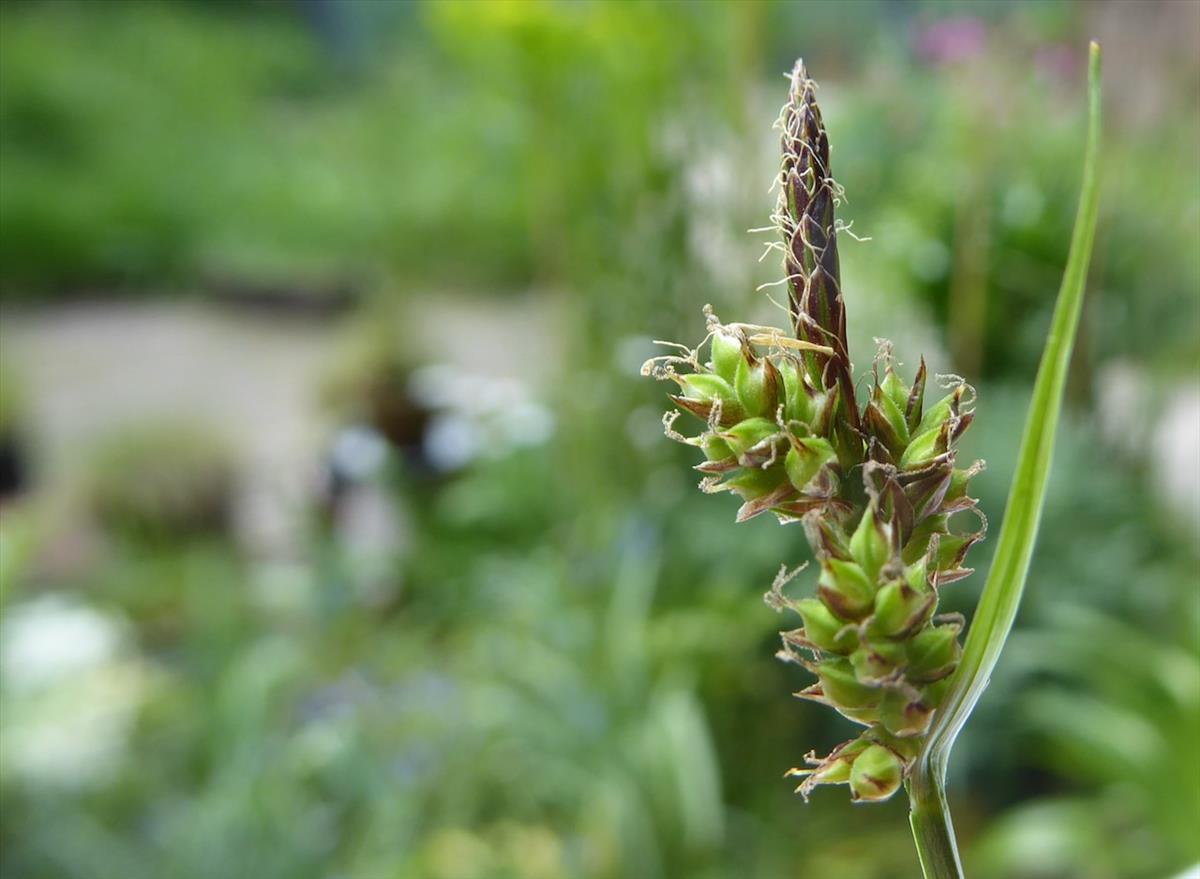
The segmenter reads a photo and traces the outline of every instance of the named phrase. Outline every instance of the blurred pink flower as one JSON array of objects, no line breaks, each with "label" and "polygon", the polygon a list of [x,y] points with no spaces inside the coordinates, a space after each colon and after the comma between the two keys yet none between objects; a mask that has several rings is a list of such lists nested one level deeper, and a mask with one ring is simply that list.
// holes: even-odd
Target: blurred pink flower
[{"label": "blurred pink flower", "polygon": [[1034,60],[1035,66],[1047,76],[1059,80],[1069,80],[1073,78],[1078,68],[1078,55],[1070,46],[1060,43],[1044,45],[1038,48],[1035,53]]},{"label": "blurred pink flower", "polygon": [[914,41],[916,52],[924,62],[935,65],[956,63],[979,54],[984,48],[986,40],[986,26],[981,19],[967,15],[943,19],[932,23],[917,31]]}]

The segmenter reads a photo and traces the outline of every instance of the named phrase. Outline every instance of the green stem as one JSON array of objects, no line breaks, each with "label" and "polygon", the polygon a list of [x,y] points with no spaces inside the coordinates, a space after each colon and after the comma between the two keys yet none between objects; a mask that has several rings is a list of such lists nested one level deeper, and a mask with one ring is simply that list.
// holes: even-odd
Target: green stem
[{"label": "green stem", "polygon": [[910,823],[919,859],[925,879],[963,879],[963,873],[944,785],[945,771],[920,760],[915,766],[906,786],[910,801]]}]

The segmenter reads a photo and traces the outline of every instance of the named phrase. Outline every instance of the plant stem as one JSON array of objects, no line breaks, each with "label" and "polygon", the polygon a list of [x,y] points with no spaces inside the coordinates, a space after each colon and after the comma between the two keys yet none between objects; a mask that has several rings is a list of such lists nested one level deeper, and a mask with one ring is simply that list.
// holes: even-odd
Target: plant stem
[{"label": "plant stem", "polygon": [[945,772],[922,759],[914,767],[906,786],[910,801],[910,822],[917,851],[925,879],[963,879],[963,872],[944,786]]}]

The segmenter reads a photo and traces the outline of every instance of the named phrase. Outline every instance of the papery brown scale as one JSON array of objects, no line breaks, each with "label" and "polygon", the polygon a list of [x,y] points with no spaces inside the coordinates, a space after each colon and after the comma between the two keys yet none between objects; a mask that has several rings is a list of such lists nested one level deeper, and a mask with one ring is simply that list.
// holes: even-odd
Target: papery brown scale
[{"label": "papery brown scale", "polygon": [[974,572],[975,568],[969,568],[960,567],[937,572],[937,580],[939,587],[943,585],[947,585],[969,577]]},{"label": "papery brown scale", "polygon": [[950,434],[950,441],[953,442],[958,440],[972,423],[974,419],[974,412],[969,412],[960,417],[953,427]]},{"label": "papery brown scale", "polygon": [[904,447],[904,442],[877,404],[873,401],[867,405],[865,413],[865,428],[885,445],[893,457],[900,454]]},{"label": "papery brown scale", "polygon": [[813,511],[830,510],[838,514],[843,514],[851,512],[853,508],[851,504],[836,498],[818,497],[820,498],[802,498],[777,505],[777,510],[791,516],[800,517]]},{"label": "papery brown scale", "polygon": [[814,512],[805,516],[803,521],[808,542],[819,555],[846,560],[850,558],[850,553],[840,526],[836,521],[830,521],[831,517],[816,515],[816,511],[824,512],[825,504],[814,506]]},{"label": "papery brown scale", "polygon": [[914,510],[916,521],[920,521],[940,511],[941,504],[950,486],[952,478],[952,467],[944,464],[942,467],[932,468],[927,474],[905,486],[904,491]]},{"label": "papery brown scale", "polygon": [[760,468],[784,460],[781,451],[782,439],[774,438],[758,444],[750,448],[738,458],[738,462],[741,466],[749,468]]},{"label": "papery brown scale", "polygon": [[927,374],[925,361],[922,356],[908,399],[905,412],[905,418],[910,433],[915,431],[922,418],[923,400]]},{"label": "papery brown scale", "polygon": [[896,460],[884,444],[877,437],[870,437],[867,447],[867,459],[878,464],[886,466],[895,466]]},{"label": "papery brown scale", "polygon": [[[790,189],[791,205],[798,214],[802,214],[807,210],[810,198],[807,190],[803,184],[799,175],[794,169],[794,160],[789,159],[792,165],[791,169],[785,174]],[[798,236],[793,238],[793,256],[798,260],[803,260],[803,253],[797,251]]]},{"label": "papery brown scale", "polygon": [[747,521],[798,495],[797,491],[788,483],[784,483],[777,489],[766,495],[744,503],[737,513],[736,520],[739,523]]},{"label": "papery brown scale", "polygon": [[943,500],[943,504],[937,512],[941,514],[947,514],[976,509],[978,503],[976,499],[964,496],[947,501]]},{"label": "papery brown scale", "polygon": [[781,639],[789,647],[799,649],[805,649],[815,653],[819,652],[819,648],[809,640],[806,635],[805,630],[802,628],[780,632]]},{"label": "papery brown scale", "polygon": [[874,489],[879,498],[879,508],[881,516],[892,524],[899,546],[903,547],[908,543],[916,523],[916,514],[911,502],[895,476],[893,468],[877,468],[872,475],[875,485]]},{"label": "papery brown scale", "polygon": [[[714,404],[710,401],[694,399],[676,395],[668,394],[668,398],[677,405],[707,422],[710,418]],[[741,407],[730,403],[722,404],[718,425],[726,427],[740,423],[745,418],[745,414]]]},{"label": "papery brown scale", "polygon": [[984,533],[980,531],[969,535],[951,535],[942,538],[942,544],[955,543],[961,540],[961,544],[955,548],[953,554],[940,564],[940,581],[945,582],[945,573],[960,569],[971,547],[976,543],[983,539]]}]

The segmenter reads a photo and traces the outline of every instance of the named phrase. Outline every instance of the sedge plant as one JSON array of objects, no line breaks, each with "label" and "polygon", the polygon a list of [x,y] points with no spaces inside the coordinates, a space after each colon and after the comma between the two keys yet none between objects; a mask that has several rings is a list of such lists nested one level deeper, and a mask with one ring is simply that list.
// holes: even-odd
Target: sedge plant
[{"label": "sedge plant", "polygon": [[[696,349],[674,344],[674,353],[648,361],[642,372],[678,385],[664,422],[667,436],[703,451],[701,488],[707,492],[729,492],[741,498],[738,522],[769,512],[783,523],[799,523],[818,564],[815,595],[795,599],[784,590],[798,572],[783,568],[765,599],[775,610],[794,612],[800,626],[784,632],[779,657],[803,668],[816,680],[795,695],[830,707],[864,728],[858,736],[790,771],[805,799],[819,785],[847,785],[852,799],[862,802],[887,800],[904,786],[910,799],[912,830],[925,879],[952,879],[963,874],[945,794],[946,766],[952,745],[987,683],[1016,615],[1037,533],[1070,356],[1081,307],[1097,212],[1099,129],[1099,46],[1090,45],[1089,124],[1082,192],[1067,264],[1032,397],[997,551],[964,645],[962,616],[938,612],[940,590],[969,575],[967,553],[985,535],[986,523],[968,490],[982,462],[958,462],[956,445],[974,418],[975,393],[957,376],[929,376],[923,359],[910,379],[902,376],[886,342],[879,349],[862,399],[848,348],[837,243],[842,190],[831,175],[829,144],[812,82],[802,61],[796,63],[781,116],[782,154],[772,225],[783,260],[790,326],[785,329],[737,322],[724,323],[706,306],[708,336]],[[699,423],[699,432],[684,434],[674,424],[686,414]]]}]

